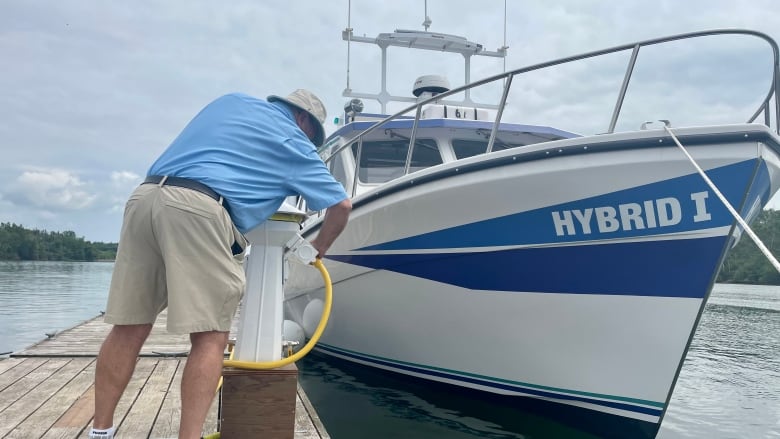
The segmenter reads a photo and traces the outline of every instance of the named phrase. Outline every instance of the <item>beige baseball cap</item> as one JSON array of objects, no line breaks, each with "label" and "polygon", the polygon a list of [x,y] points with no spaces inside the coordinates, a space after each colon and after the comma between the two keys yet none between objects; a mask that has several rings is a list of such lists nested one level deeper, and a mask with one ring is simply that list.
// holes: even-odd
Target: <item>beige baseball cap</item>
[{"label": "beige baseball cap", "polygon": [[310,91],[303,89],[297,89],[286,97],[271,95],[267,97],[268,102],[280,101],[284,102],[297,108],[306,111],[316,123],[317,133],[313,142],[318,148],[324,143],[325,135],[324,124],[327,114],[324,106],[321,100]]}]

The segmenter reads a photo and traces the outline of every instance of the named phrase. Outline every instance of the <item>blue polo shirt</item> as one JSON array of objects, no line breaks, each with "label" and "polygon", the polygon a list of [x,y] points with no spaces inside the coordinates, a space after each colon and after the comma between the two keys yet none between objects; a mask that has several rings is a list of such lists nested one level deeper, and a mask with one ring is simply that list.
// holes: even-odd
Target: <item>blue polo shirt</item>
[{"label": "blue polo shirt", "polygon": [[221,96],[201,110],[149,169],[148,175],[166,175],[192,179],[207,185],[224,197],[229,206],[232,219],[239,230],[244,234],[266,220],[276,212],[286,197],[301,194],[310,210],[322,210],[348,198],[343,186],[334,179],[317,153],[315,147],[295,122],[293,113],[284,103],[270,102],[238,93]]}]

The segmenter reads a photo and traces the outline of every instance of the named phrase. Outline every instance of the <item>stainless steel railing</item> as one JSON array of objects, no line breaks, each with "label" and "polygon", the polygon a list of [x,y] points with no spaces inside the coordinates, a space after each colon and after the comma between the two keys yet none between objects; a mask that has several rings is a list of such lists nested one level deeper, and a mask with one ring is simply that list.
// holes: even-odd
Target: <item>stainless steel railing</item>
[{"label": "stainless steel railing", "polygon": [[[383,119],[346,141],[331,153],[326,162],[337,156],[341,151],[357,142],[356,164],[352,182],[351,195],[355,197],[364,138],[390,121],[415,110],[415,116],[404,169],[404,175],[409,174],[418,126],[423,106],[479,86],[498,81],[505,81],[501,98],[486,149],[486,153],[492,151],[511,85],[515,76],[530,72],[587,59],[630,50],[632,51],[606,133],[613,133],[617,124],[638,56],[641,48],[674,41],[717,35],[741,35],[757,37],[767,42],[773,52],[772,79],[766,96],[747,122],[752,124],[763,112],[765,125],[770,126],[773,119],[776,132],[780,135],[780,103],[776,95],[780,87],[780,51],[776,42],[766,34],[757,31],[734,29],[721,29],[680,34],[633,43],[562,58],[517,69],[482,79],[445,92],[407,107]],[[774,118],[771,117],[771,110],[774,102]]]}]

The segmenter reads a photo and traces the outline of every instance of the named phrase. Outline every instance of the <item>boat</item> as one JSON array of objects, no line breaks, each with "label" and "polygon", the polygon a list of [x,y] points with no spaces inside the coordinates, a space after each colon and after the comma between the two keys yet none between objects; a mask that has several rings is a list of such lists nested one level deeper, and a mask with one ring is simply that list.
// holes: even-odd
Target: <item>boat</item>
[{"label": "boat", "polygon": [[[348,27],[342,34],[347,43],[376,43],[382,52],[382,89],[375,94],[344,90],[348,101],[338,127],[318,151],[352,198],[352,219],[324,260],[333,281],[333,304],[328,326],[315,350],[322,354],[506,401],[508,405],[535,409],[604,437],[655,437],[662,422],[689,347],[724,258],[774,194],[780,186],[780,138],[778,134],[778,46],[768,35],[748,30],[729,29],[694,32],[647,40],[518,68],[471,82],[468,71],[471,56],[504,56],[506,47],[493,52],[460,36],[423,31],[398,30],[373,37],[358,36]],[[639,56],[650,48],[708,38],[746,37],[768,46],[767,81],[749,112],[725,123],[678,126],[674,120],[653,120],[630,126],[619,123]],[[628,55],[624,73],[613,89],[614,103],[601,133],[584,135],[560,125],[529,124],[504,120],[511,106],[522,106],[522,102],[506,102],[511,87],[527,75],[619,53]],[[386,50],[393,47],[454,53],[466,60],[466,82],[452,89],[441,75],[421,75],[413,87],[413,96],[393,96],[386,90]],[[317,273],[291,265],[285,288],[285,317],[310,336],[322,311],[323,289]],[[471,92],[484,85],[499,87],[501,100],[488,106],[474,102]],[[309,240],[317,234],[324,212],[311,212],[300,233]],[[381,104],[380,114],[363,112],[365,99]],[[396,100],[406,106],[392,115],[385,108]]]}]

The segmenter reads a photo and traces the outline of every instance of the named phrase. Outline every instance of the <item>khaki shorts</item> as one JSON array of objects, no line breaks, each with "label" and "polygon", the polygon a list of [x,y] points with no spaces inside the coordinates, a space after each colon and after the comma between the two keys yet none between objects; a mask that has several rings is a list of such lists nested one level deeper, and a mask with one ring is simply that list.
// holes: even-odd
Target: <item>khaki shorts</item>
[{"label": "khaki shorts", "polygon": [[168,307],[167,328],[170,333],[189,333],[211,331],[230,331],[232,320],[245,286],[245,273],[242,265],[243,253],[234,256],[232,248],[235,241],[244,250],[248,244],[233,224],[226,210],[214,199],[191,189],[145,183],[137,188],[127,202],[104,322],[119,325],[153,323],[161,311]]}]

